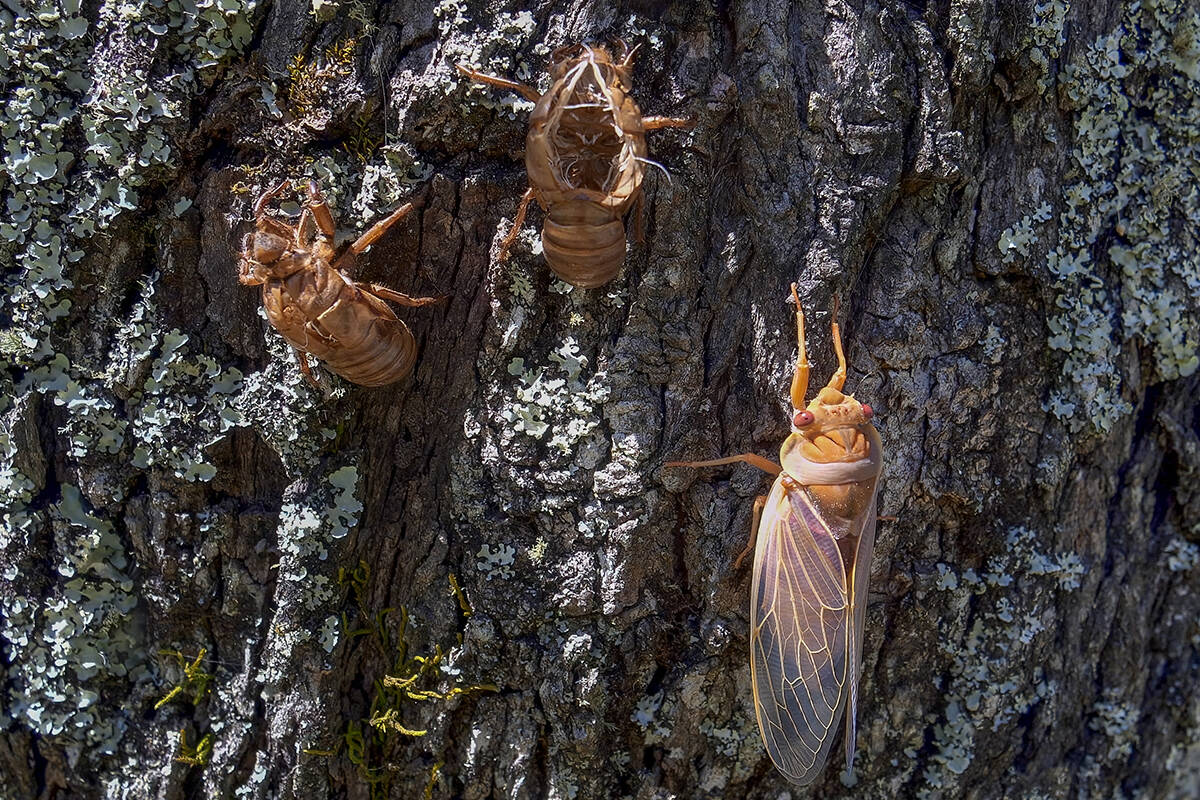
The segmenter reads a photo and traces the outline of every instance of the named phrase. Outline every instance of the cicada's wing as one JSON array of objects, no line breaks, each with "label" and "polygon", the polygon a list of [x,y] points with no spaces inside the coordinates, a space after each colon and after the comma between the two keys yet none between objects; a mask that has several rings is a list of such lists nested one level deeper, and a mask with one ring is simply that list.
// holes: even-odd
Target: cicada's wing
[{"label": "cicada's wing", "polygon": [[776,481],[763,512],[756,545],[752,593],[751,662],[755,709],[765,746],[777,768],[792,781],[803,786],[814,781],[823,768],[842,711],[846,705],[853,674],[850,670],[854,619],[847,586],[847,574],[834,532],[821,518],[803,489],[787,490],[782,477]]},{"label": "cicada's wing", "polygon": [[852,589],[850,600],[853,627],[849,642],[851,648],[849,661],[851,666],[849,685],[849,702],[846,708],[845,747],[847,773],[852,771],[854,758],[856,731],[856,714],[858,699],[858,686],[861,673],[869,577],[877,522],[876,498],[873,494],[861,521],[862,526],[850,571],[850,585]]}]

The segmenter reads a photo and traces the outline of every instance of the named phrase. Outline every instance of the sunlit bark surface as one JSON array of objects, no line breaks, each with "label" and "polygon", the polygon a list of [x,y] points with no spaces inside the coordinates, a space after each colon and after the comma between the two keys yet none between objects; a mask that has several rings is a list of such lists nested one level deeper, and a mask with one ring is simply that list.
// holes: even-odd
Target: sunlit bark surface
[{"label": "sunlit bark surface", "polygon": [[[6,284],[0,438],[0,798],[783,798],[1189,798],[1200,792],[1198,395],[1200,24],[1195,3],[975,0],[868,2],[538,2],[527,11],[495,1],[183,0],[75,5],[0,3],[1,257]],[[747,567],[732,569],[768,476],[749,466],[669,471],[662,463],[750,451],[774,459],[788,429],[793,280],[808,312],[815,384],[833,371],[829,313],[838,297],[853,392],[876,410],[885,456],[878,543],[872,567],[854,785],[843,784],[840,743],[814,789],[789,788],[763,753],[750,700]],[[694,117],[695,129],[650,132],[644,241],[633,241],[619,277],[599,290],[570,289],[546,269],[533,212],[506,265],[492,259],[527,184],[521,155],[529,102],[461,79],[456,62],[545,88],[548,52],[561,44],[617,39],[639,46],[633,92],[645,113]],[[421,347],[414,374],[392,388],[362,389],[319,369],[321,390],[302,381],[293,355],[262,317],[259,291],[237,284],[237,254],[258,194],[281,178],[319,180],[346,240],[411,197],[424,204],[359,259],[357,276],[415,295],[452,294],[447,304],[400,311]]]}]

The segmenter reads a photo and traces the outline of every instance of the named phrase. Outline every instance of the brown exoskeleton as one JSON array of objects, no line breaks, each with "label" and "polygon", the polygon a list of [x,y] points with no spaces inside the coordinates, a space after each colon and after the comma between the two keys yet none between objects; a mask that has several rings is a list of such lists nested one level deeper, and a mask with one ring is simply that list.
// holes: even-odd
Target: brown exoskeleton
[{"label": "brown exoskeleton", "polygon": [[335,224],[330,210],[314,181],[307,182],[308,201],[295,227],[267,215],[267,204],[290,185],[285,181],[261,195],[255,207],[256,230],[244,236],[238,280],[245,285],[262,285],[263,302],[269,321],[295,349],[303,375],[316,385],[306,355],[313,355],[341,377],[364,386],[383,386],[400,380],[410,372],[416,362],[416,341],[408,328],[384,300],[408,306],[423,306],[446,299],[442,297],[412,297],[378,284],[354,281],[346,275],[354,259],[415,207],[413,203],[403,205],[356,240],[339,257],[334,248]]},{"label": "brown exoskeleton", "polygon": [[512,229],[500,247],[499,260],[503,261],[517,236],[531,200],[535,198],[546,213],[542,234],[543,251],[550,267],[561,279],[582,288],[593,288],[611,281],[623,262],[627,245],[623,217],[636,204],[635,231],[640,242],[642,234],[643,177],[647,151],[644,132],[660,128],[690,126],[692,120],[655,116],[643,117],[637,104],[630,95],[633,53],[620,41],[622,52],[616,61],[606,48],[574,45],[559,48],[551,55],[551,88],[543,94],[526,85],[457,66],[471,80],[513,90],[535,103],[526,142],[525,162],[531,186],[522,197]]}]

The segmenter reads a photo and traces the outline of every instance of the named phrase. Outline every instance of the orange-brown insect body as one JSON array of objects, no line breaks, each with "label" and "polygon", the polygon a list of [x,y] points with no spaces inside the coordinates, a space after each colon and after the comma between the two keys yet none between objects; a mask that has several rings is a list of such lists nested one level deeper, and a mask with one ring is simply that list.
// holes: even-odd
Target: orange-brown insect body
[{"label": "orange-brown insect body", "polygon": [[756,500],[753,524],[754,561],[751,597],[751,673],[756,715],[766,749],[779,770],[799,786],[811,783],[820,775],[840,719],[844,717],[847,771],[853,764],[858,679],[861,668],[868,577],[875,536],[877,480],[883,463],[880,437],[872,425],[873,411],[842,391],[847,374],[838,325],[833,323],[833,338],[840,368],[807,407],[804,402],[810,370],[805,351],[803,316],[794,284],[799,352],[791,391],[793,408],[792,432],[780,448],[781,466],[752,453],[703,462],[674,462],[666,466],[704,466],[744,461],[777,476],[769,494]]},{"label": "orange-brown insect body", "polygon": [[338,259],[333,245],[334,227],[332,216],[314,183],[309,183],[309,201],[297,226],[292,226],[266,215],[266,204],[286,187],[286,182],[262,195],[256,207],[256,231],[244,237],[239,279],[245,285],[262,285],[263,304],[270,322],[295,349],[305,376],[312,380],[306,357],[312,354],[341,377],[364,386],[384,386],[404,378],[415,365],[417,346],[410,330],[384,299],[412,306],[426,305],[443,298],[414,298],[376,284],[357,282],[344,274],[353,256],[362,251],[413,208],[409,203],[369,230]]},{"label": "orange-brown insect body", "polygon": [[[535,198],[546,213],[542,231],[543,252],[552,270],[565,281],[584,288],[595,288],[613,279],[623,263],[627,244],[623,217],[636,204],[640,213],[646,149],[645,131],[652,128],[690,125],[690,120],[655,117],[645,118],[630,94],[633,53],[626,48],[618,61],[603,47],[574,45],[557,49],[551,56],[551,88],[542,95],[526,86],[459,67],[462,72],[475,80],[514,89],[535,102],[526,143],[525,161],[531,187],[523,199],[513,229],[501,247],[501,260],[505,257],[522,222],[529,200]],[[640,236],[640,216],[636,220]]]},{"label": "orange-brown insect body", "polygon": [[542,231],[543,252],[552,270],[569,283],[587,288],[603,285],[614,278],[625,258],[626,235],[622,217],[641,196],[647,149],[641,111],[630,94],[632,64],[629,55],[616,63],[605,48],[577,46],[556,51],[551,69],[553,84],[534,107],[527,136],[525,159],[530,182],[540,206],[547,212]]}]

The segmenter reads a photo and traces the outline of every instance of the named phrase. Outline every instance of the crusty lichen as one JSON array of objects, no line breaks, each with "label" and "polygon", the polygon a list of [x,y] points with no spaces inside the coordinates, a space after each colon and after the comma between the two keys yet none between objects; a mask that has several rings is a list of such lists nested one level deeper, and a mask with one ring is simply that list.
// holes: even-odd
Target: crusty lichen
[{"label": "crusty lichen", "polygon": [[1038,87],[1043,93],[1051,87],[1053,65],[1066,41],[1065,30],[1066,16],[1070,9],[1070,3],[1063,0],[1047,0],[1047,2],[1038,2],[1034,4],[1032,24],[1030,28],[1032,41],[1029,53],[1030,60],[1039,68]]},{"label": "crusty lichen", "polygon": [[518,431],[536,439],[541,439],[550,432],[549,445],[564,454],[571,453],[577,444],[599,427],[594,408],[608,400],[609,392],[603,371],[596,372],[584,379],[583,372],[589,360],[580,354],[579,346],[573,337],[568,336],[559,348],[549,354],[548,359],[557,366],[548,376],[546,367],[528,368],[523,358],[515,358],[509,363],[508,372],[521,381],[514,391],[514,400],[503,409],[502,416]]},{"label": "crusty lichen", "polygon": [[[1022,714],[1038,702],[1052,702],[1054,679],[1045,675],[1037,654],[1043,633],[1054,626],[1054,593],[1077,591],[1085,570],[1082,562],[1076,554],[1047,555],[1039,550],[1037,533],[1021,526],[1011,530],[1001,554],[990,559],[981,574],[972,568],[959,572],[939,563],[936,590],[950,594],[952,605],[959,613],[946,616],[942,650],[952,660],[948,679],[937,678],[946,703],[941,720],[934,727],[933,753],[923,773],[925,784],[917,795],[929,799],[960,796],[959,777],[967,771],[975,755],[977,734],[1016,724]],[[970,629],[954,633],[968,606],[974,608]],[[921,742],[909,742],[907,752],[914,755]]]},{"label": "crusty lichen", "polygon": [[6,713],[42,736],[61,736],[110,754],[135,716],[134,708],[120,716],[97,716],[92,710],[106,681],[117,679],[138,682],[146,679],[145,653],[128,616],[137,602],[124,548],[111,523],[91,512],[76,487],[64,484],[60,501],[52,507],[51,518],[56,540],[54,572],[64,580],[48,598],[18,584],[12,566],[3,578],[10,590],[0,596],[3,624],[0,630],[8,655]]},{"label": "crusty lichen", "polygon": [[[1122,393],[1121,352],[1130,340],[1147,345],[1154,375],[1165,381],[1193,374],[1200,365],[1200,315],[1196,309],[1200,298],[1200,195],[1195,176],[1200,173],[1200,105],[1200,14],[1177,0],[1129,5],[1119,29],[1098,39],[1061,73],[1059,99],[1075,110],[1074,133],[1063,191],[1054,204],[1059,213],[1055,227],[1046,225],[1040,212],[1006,232],[1000,243],[1005,260],[1026,252],[1036,222],[1048,227],[1053,239],[1042,266],[1056,291],[1055,310],[1050,319],[1050,347],[1065,354],[1061,384],[1052,394],[1046,407],[1075,431],[1089,427],[1106,432],[1132,408]],[[1048,48],[1061,39],[1063,3],[1038,6]]]},{"label": "crusty lichen", "polygon": [[[453,65],[458,64],[486,73],[500,75],[518,81],[536,83],[536,75],[545,69],[545,64],[532,65],[521,59],[513,66],[511,58],[525,52],[538,28],[531,12],[521,11],[514,14],[503,12],[495,15],[496,22],[474,36],[466,37],[452,35],[470,26],[467,4],[459,0],[443,0],[435,10],[434,15],[447,47],[445,62],[447,94],[460,83],[467,85],[468,101],[461,110],[464,115],[479,107],[493,109],[512,120],[521,119],[533,109],[533,103],[520,95],[476,84],[456,72]],[[531,49],[536,54],[549,54],[550,48],[546,43],[540,42]]]},{"label": "crusty lichen", "polygon": [[[136,305],[127,323],[112,335],[110,352],[89,352],[87,331],[65,327],[85,243],[110,232],[119,218],[142,204],[144,191],[164,178],[178,152],[172,142],[194,95],[210,83],[249,41],[254,0],[152,0],[142,4],[106,3],[84,15],[78,0],[8,5],[0,29],[0,126],[6,145],[0,165],[5,214],[0,226],[0,248],[8,258],[3,282],[9,316],[0,356],[5,388],[6,439],[1,446],[6,545],[2,554],[4,622],[0,638],[7,659],[6,716],[68,748],[73,758],[113,753],[137,711],[94,713],[103,687],[120,685],[120,696],[130,696],[148,677],[144,647],[129,614],[138,604],[131,565],[115,523],[123,489],[122,473],[138,460],[146,469],[159,462],[183,480],[212,477],[200,450],[232,423],[219,396],[235,390],[237,377],[206,356],[186,357],[184,333],[152,334],[149,301]],[[97,465],[79,488],[59,477],[59,496],[48,512],[28,510],[30,479],[17,467],[9,424],[39,393],[63,409],[62,448],[69,469],[87,461]],[[50,546],[55,570],[34,589],[17,581],[24,559],[35,555],[37,538]],[[158,393],[172,383],[180,392],[169,407]],[[161,56],[180,68],[168,74],[155,72]],[[181,435],[175,442],[164,434],[169,425]],[[74,132],[82,136],[83,147],[71,148]],[[143,286],[151,296],[155,277]]]}]

